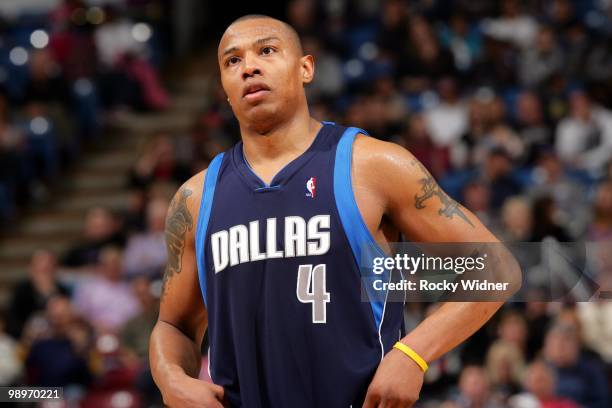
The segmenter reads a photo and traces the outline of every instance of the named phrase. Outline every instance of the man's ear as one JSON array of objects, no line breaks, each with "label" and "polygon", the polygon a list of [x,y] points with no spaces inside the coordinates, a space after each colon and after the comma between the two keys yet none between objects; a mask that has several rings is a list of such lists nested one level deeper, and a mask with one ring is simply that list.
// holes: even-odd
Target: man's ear
[{"label": "man's ear", "polygon": [[301,67],[302,79],[303,84],[307,84],[313,81],[315,68],[314,67],[314,57],[311,55],[306,55],[300,58]]}]

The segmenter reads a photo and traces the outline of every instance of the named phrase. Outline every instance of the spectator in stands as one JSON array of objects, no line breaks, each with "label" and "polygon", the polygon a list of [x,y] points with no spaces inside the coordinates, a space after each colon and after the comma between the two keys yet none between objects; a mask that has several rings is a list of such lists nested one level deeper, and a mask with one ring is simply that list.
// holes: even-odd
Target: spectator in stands
[{"label": "spectator in stands", "polygon": [[544,240],[546,238],[553,238],[560,242],[571,242],[571,238],[563,226],[558,222],[558,213],[555,202],[550,196],[546,195],[534,200],[532,208],[533,212],[532,220],[533,219],[538,221],[533,224],[533,232],[530,241],[537,242]]},{"label": "spectator in stands", "polygon": [[0,314],[0,386],[11,386],[16,384],[22,372],[22,363],[18,355],[18,344],[15,339],[5,332],[5,317]]},{"label": "spectator in stands", "polygon": [[528,366],[524,376],[523,387],[526,392],[517,395],[511,398],[509,402],[510,407],[515,408],[537,407],[544,408],[578,408],[577,404],[568,398],[558,396],[556,392],[556,379],[554,370],[541,360],[536,360]]},{"label": "spectator in stands", "polygon": [[179,162],[176,157],[175,151],[175,147],[169,136],[165,135],[158,135],[150,144],[145,147],[145,150],[132,169],[130,177],[132,186],[146,189],[152,182],[169,182],[179,184],[183,183],[192,176],[189,167]]},{"label": "spectator in stands", "polygon": [[381,14],[381,25],[378,32],[376,42],[380,50],[383,59],[389,61],[396,61],[404,50],[404,45],[397,38],[404,38],[406,31],[408,14],[406,4],[400,0],[387,0],[383,2]]},{"label": "spectator in stands", "polygon": [[296,30],[301,36],[308,35],[314,35],[317,33],[316,8],[316,2],[312,0],[291,0],[287,7],[287,15],[288,21]]},{"label": "spectator in stands", "polygon": [[439,102],[433,106],[426,108],[425,117],[427,128],[431,135],[431,139],[434,144],[444,147],[449,147],[458,142],[462,135],[466,132],[468,123],[468,113],[466,107],[459,97],[456,83],[454,79],[447,77],[440,80],[437,85],[438,91]]},{"label": "spectator in stands", "polygon": [[318,98],[333,98],[338,96],[342,91],[344,84],[344,80],[341,61],[336,55],[327,51],[321,41],[316,36],[310,36],[301,39],[305,53],[313,56],[317,62],[317,69],[319,74],[315,78],[307,87],[308,98],[312,101]]},{"label": "spectator in stands", "polygon": [[68,289],[58,281],[56,276],[57,270],[57,260],[55,255],[48,250],[42,249],[36,251],[31,258],[29,268],[29,276],[21,282],[17,284],[12,292],[12,296],[9,304],[8,311],[7,332],[17,339],[21,337],[22,330],[27,320],[36,312],[44,310],[49,299],[56,295],[68,295]]},{"label": "spectator in stands", "polygon": [[8,98],[4,91],[0,91],[0,191],[3,191],[4,200],[6,200],[4,206],[0,205],[0,209],[4,208],[3,214],[0,214],[0,219],[5,218],[7,219],[15,213],[15,203],[23,203],[27,197],[29,178],[24,163],[26,156],[27,142],[25,132],[21,129],[14,125],[10,116]]},{"label": "spectator in stands", "polygon": [[564,61],[564,56],[557,43],[554,31],[549,27],[544,26],[540,28],[536,37],[534,47],[525,48],[520,60],[520,77],[522,85],[526,87],[538,87],[544,84],[555,74],[561,71]]},{"label": "spectator in stands", "polygon": [[69,84],[47,49],[33,51],[30,55],[28,66],[29,70],[29,77],[24,91],[23,104],[38,103],[41,117],[48,117],[54,128],[53,136],[58,139],[58,147],[63,157],[74,155],[78,148],[78,142],[75,138],[75,124],[68,115],[72,107],[72,97]]},{"label": "spectator in stands", "polygon": [[544,360],[554,368],[557,379],[557,394],[571,399],[587,408],[603,408],[609,406],[609,392],[605,374],[599,362],[580,353],[580,345],[579,334],[574,327],[561,324],[557,324],[548,331],[545,341],[543,352]]},{"label": "spectator in stands", "polygon": [[432,82],[455,73],[455,69],[452,54],[446,49],[440,47],[430,25],[423,16],[412,16],[408,25],[409,31],[409,39],[408,43],[410,48],[403,53],[397,63],[397,72],[400,78],[403,90],[409,93],[415,93],[424,91],[431,88]]},{"label": "spectator in stands", "polygon": [[533,164],[537,157],[537,153],[548,146],[552,143],[552,131],[549,126],[545,121],[544,113],[542,103],[537,94],[531,91],[523,91],[518,95],[516,106],[516,123],[515,128],[525,147],[526,164],[530,165]]},{"label": "spectator in stands", "polygon": [[86,6],[84,0],[65,0],[58,7],[53,19],[53,29],[49,35],[49,48],[55,61],[59,64],[64,75],[69,80],[77,80],[83,78],[91,78],[95,76],[98,65],[96,50],[91,28],[84,17],[86,16]]},{"label": "spectator in stands", "polygon": [[551,197],[554,201],[557,212],[556,216],[560,222],[567,226],[569,234],[573,236],[577,236],[584,233],[590,212],[586,200],[587,196],[585,186],[579,183],[569,175],[557,155],[550,149],[545,149],[540,152],[532,173],[533,185],[529,188],[528,193],[532,198],[547,196]]},{"label": "spectator in stands", "polygon": [[147,195],[145,191],[133,187],[129,192],[128,204],[125,209],[121,212],[120,217],[122,220],[122,224],[127,236],[142,232],[146,229],[146,205]]},{"label": "spectator in stands", "polygon": [[527,301],[525,304],[524,314],[527,324],[527,335],[526,354],[527,360],[530,361],[541,351],[547,331],[551,323],[551,318],[548,312],[548,304],[545,292],[542,288],[536,287],[530,288],[525,297]]},{"label": "spectator in stands", "polygon": [[132,283],[132,289],[140,304],[140,312],[127,321],[120,333],[121,343],[125,348],[133,357],[138,359],[141,363],[146,361],[148,356],[148,344],[150,334],[157,320],[158,310],[159,309],[158,300],[152,292],[153,288],[148,277],[141,276],[134,279]]},{"label": "spectator in stands", "polygon": [[137,386],[141,392],[143,399],[148,400],[150,404],[161,398],[159,391],[153,381],[148,364],[148,350],[149,338],[157,319],[159,311],[159,306],[158,299],[152,294],[152,286],[147,277],[143,276],[134,279],[132,287],[140,303],[141,308],[141,312],[126,322],[123,329],[120,334],[121,343],[128,360],[132,362],[127,364],[134,366],[138,373]]},{"label": "spectator in stands", "polygon": [[132,34],[133,22],[126,16],[120,14],[118,9],[112,6],[106,6],[104,10],[105,21],[96,27],[94,34],[95,43],[100,62],[105,69],[111,69],[116,67],[125,54],[140,54],[144,52],[145,48],[145,43],[137,41]]},{"label": "spectator in stands", "polygon": [[140,307],[136,298],[129,284],[122,280],[123,275],[122,264],[122,253],[120,249],[113,247],[105,247],[101,252],[95,274],[78,285],[75,290],[73,300],[76,309],[86,320],[92,324],[98,333],[110,332],[117,333],[128,320],[139,313]]},{"label": "spectator in stands", "polygon": [[506,119],[507,109],[506,104],[500,96],[495,96],[485,102],[485,106],[488,124],[485,138],[480,139],[474,148],[475,163],[482,163],[486,160],[486,156],[490,154],[490,150],[501,150],[505,151],[510,159],[519,164],[524,159],[525,151],[524,141],[520,139],[518,135],[509,125]]},{"label": "spectator in stands", "polygon": [[71,100],[69,86],[60,69],[55,64],[48,49],[45,49],[32,51],[29,58],[28,67],[28,81],[26,85],[23,97],[23,102],[36,101],[47,104],[57,103],[64,108],[70,108]]},{"label": "spectator in stands", "polygon": [[439,146],[433,143],[427,128],[424,116],[421,114],[412,114],[408,120],[405,128],[401,133],[401,138],[397,140],[398,143],[408,149],[434,176],[438,178],[444,175],[450,166],[449,151],[448,147]]},{"label": "spectator in stands", "polygon": [[[425,398],[436,400],[436,396],[444,395],[446,389],[456,384],[461,370],[460,349],[455,349],[437,359],[432,361],[425,375],[423,387],[420,394]],[[416,324],[423,318],[426,318],[436,311],[441,305],[441,303],[431,303],[426,308],[424,314],[420,319],[418,317]]]},{"label": "spectator in stands", "polygon": [[408,116],[409,108],[404,96],[399,91],[396,86],[394,78],[388,75],[382,75],[374,80],[372,94],[384,104],[384,118],[388,125],[386,131],[384,138],[400,129]]},{"label": "spectator in stands", "polygon": [[157,198],[148,202],[146,211],[147,221],[147,231],[133,236],[129,238],[125,252],[124,259],[124,266],[126,274],[130,276],[145,275],[153,279],[160,278],[166,263],[167,258],[164,233],[165,227],[165,220],[168,208],[168,202],[161,198]]},{"label": "spectator in stands", "polygon": [[457,408],[470,408],[474,407],[483,408],[501,408],[502,404],[496,400],[496,396],[492,394],[490,387],[490,382],[483,367],[473,365],[464,367],[461,373],[459,381],[459,394],[452,400]]},{"label": "spectator in stands", "polygon": [[512,175],[513,165],[512,160],[508,152],[503,148],[495,148],[489,152],[485,159],[479,179],[488,185],[491,192],[491,208],[496,211],[500,209],[507,198],[514,196],[521,193],[521,186],[514,179]]},{"label": "spectator in stands", "polygon": [[600,293],[596,294],[597,298],[587,302],[579,302],[577,305],[577,314],[580,321],[582,339],[584,340],[585,345],[595,352],[608,364],[608,368],[612,362],[612,302],[604,297],[598,297],[603,292],[612,293],[612,264],[609,264],[607,269],[601,270],[596,279],[600,289]]},{"label": "spectator in stands", "polygon": [[509,396],[517,391],[523,371],[525,367],[525,351],[527,339],[527,326],[523,317],[515,311],[507,311],[500,319],[498,330],[498,338],[487,351],[486,364],[487,371],[493,387],[501,395]]},{"label": "spectator in stands", "polygon": [[480,31],[475,27],[471,26],[466,16],[460,12],[456,12],[450,18],[449,25],[444,25],[440,32],[441,44],[452,52],[454,59],[454,63],[459,72],[465,73],[469,72],[473,67],[477,59],[479,58],[482,51],[482,36]]},{"label": "spectator in stands", "polygon": [[488,186],[483,183],[476,181],[474,181],[467,184],[463,189],[462,193],[461,193],[463,205],[475,214],[480,220],[482,222],[490,228],[495,229],[499,229],[492,214],[490,204],[490,190]]},{"label": "spectator in stands", "polygon": [[589,240],[603,242],[612,240],[612,180],[602,182],[599,186],[598,186],[593,204],[593,219],[591,222],[587,232],[587,237]]},{"label": "spectator in stands", "polygon": [[122,246],[124,242],[124,238],[117,219],[108,208],[101,207],[95,207],[88,210],[85,218],[83,236],[81,240],[74,246],[67,251],[62,260],[62,265],[69,267],[76,268],[94,265],[98,262],[98,256],[100,249],[108,245],[115,245]]},{"label": "spectator in stands", "polygon": [[594,106],[588,95],[583,90],[574,90],[570,96],[570,115],[560,121],[557,127],[556,142],[556,151],[565,164],[572,167],[588,170],[593,175],[598,175],[612,154],[612,112],[599,106]]},{"label": "spectator in stands", "polygon": [[501,211],[501,217],[502,227],[498,234],[506,242],[516,242],[527,241],[532,234],[533,224],[532,213],[530,204],[526,199],[521,196],[509,197],[505,202]]},{"label": "spectator in stands", "polygon": [[498,40],[507,41],[519,48],[526,48],[532,45],[537,33],[537,23],[533,17],[524,13],[521,8],[522,4],[519,0],[503,0],[501,6],[501,14],[498,18],[492,19],[488,19],[483,22],[483,29],[484,33]]},{"label": "spectator in stands", "polygon": [[90,328],[76,316],[68,298],[58,295],[48,301],[45,315],[49,326],[47,331],[40,337],[34,341],[27,354],[26,366],[29,385],[40,386],[64,386],[87,385],[93,379],[89,365],[89,355],[92,345],[92,334]]},{"label": "spectator in stands", "polygon": [[609,107],[612,102],[612,51],[609,45],[609,37],[605,38],[595,38],[588,42],[588,53],[585,59],[581,61],[584,73],[585,82],[591,84],[593,91],[598,97],[599,101],[604,105]]}]

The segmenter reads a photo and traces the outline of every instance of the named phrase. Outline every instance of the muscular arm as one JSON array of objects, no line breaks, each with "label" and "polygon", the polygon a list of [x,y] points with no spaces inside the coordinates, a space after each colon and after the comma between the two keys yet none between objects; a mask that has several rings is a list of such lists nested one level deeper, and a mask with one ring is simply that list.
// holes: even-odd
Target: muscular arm
[{"label": "muscular arm", "polygon": [[[461,206],[444,193],[423,165],[407,151],[399,146],[360,136],[355,143],[353,172],[356,188],[356,196],[361,212],[371,218],[365,222],[372,226],[385,215],[411,242],[438,243],[458,243],[462,242],[489,243],[499,242],[489,230],[469,211]],[[499,302],[448,302],[444,304],[401,340],[416,351],[427,361],[435,360],[465,340],[483,325],[504,303]],[[504,281],[511,282],[507,296],[517,290],[520,282],[520,268],[509,252],[499,245],[499,259],[505,267],[503,273]],[[379,197],[374,200],[367,197]]]},{"label": "muscular arm", "polygon": [[[180,399],[182,393],[186,392],[189,386],[202,386],[194,382],[199,373],[201,357],[200,349],[207,323],[207,316],[200,291],[195,250],[195,233],[204,174],[200,173],[185,183],[176,193],[170,205],[166,221],[165,234],[168,257],[167,266],[164,274],[159,317],[150,338],[150,364],[154,380],[160,389],[167,405],[171,405],[170,401],[176,401],[174,405],[188,405],[187,401]],[[200,405],[206,401],[199,400]]]}]

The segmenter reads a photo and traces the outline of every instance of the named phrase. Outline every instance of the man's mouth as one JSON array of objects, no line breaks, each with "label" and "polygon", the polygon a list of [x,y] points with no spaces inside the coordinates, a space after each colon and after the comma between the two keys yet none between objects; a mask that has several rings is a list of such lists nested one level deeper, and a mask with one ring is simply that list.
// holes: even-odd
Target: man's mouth
[{"label": "man's mouth", "polygon": [[243,93],[243,98],[249,101],[255,101],[263,97],[270,92],[270,88],[264,84],[254,84],[247,86]]}]

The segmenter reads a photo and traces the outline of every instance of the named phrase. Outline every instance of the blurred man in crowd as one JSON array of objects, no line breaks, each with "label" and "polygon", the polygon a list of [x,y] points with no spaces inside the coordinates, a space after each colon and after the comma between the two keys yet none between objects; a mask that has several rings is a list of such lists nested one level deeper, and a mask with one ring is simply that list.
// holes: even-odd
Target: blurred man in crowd
[{"label": "blurred man in crowd", "polygon": [[68,289],[58,281],[56,276],[57,268],[57,259],[53,253],[44,249],[40,249],[33,254],[30,261],[29,276],[17,285],[13,291],[9,307],[7,326],[7,332],[17,339],[21,338],[21,333],[26,322],[34,313],[45,309],[47,301],[54,296],[58,294],[63,295],[68,295]]}]

